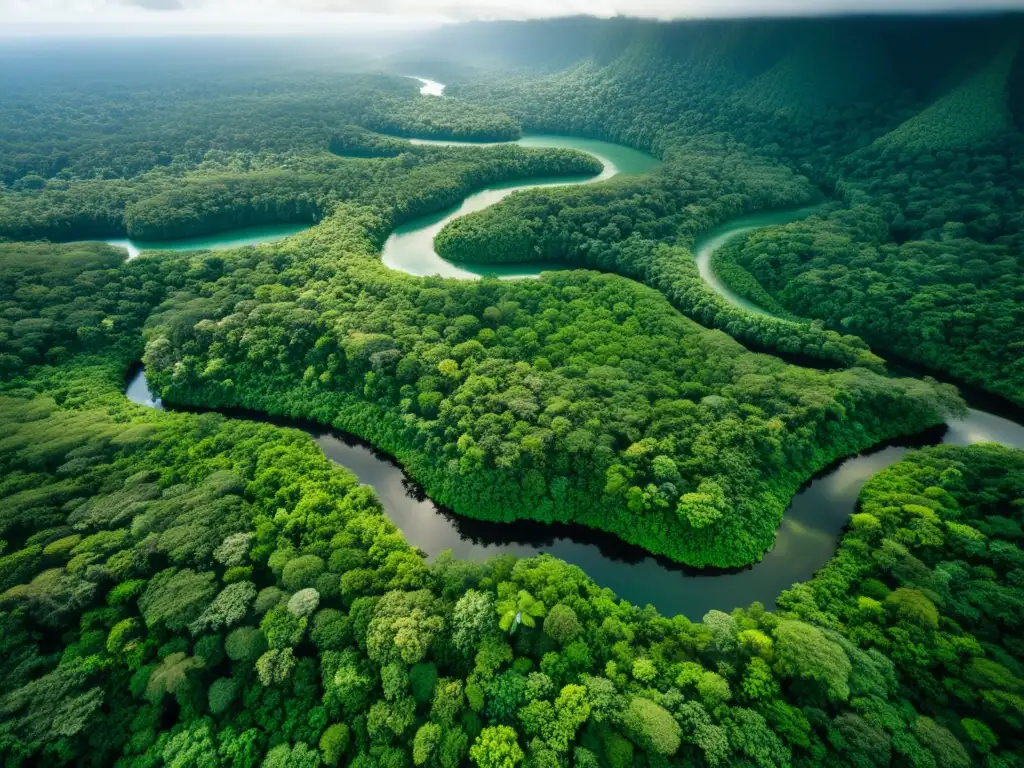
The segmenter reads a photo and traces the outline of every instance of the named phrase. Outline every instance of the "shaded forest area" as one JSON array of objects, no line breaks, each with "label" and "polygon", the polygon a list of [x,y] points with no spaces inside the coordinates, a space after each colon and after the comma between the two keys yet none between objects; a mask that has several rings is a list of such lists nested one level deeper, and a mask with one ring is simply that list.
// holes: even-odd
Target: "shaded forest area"
[{"label": "shaded forest area", "polygon": [[[701,164],[702,153],[727,154],[748,173],[779,162],[839,205],[832,215],[756,235],[757,243],[741,262],[767,292],[793,315],[816,319],[838,333],[859,335],[880,355],[890,352],[978,385],[1018,404],[1024,403],[1024,316],[1021,217],[1024,183],[1024,142],[1020,132],[1024,87],[1021,20],[1017,17],[964,19],[856,19],[658,24],[620,20],[603,26],[586,19],[449,30],[441,34],[447,51],[479,65],[470,78],[449,86],[451,95],[495,107],[519,119],[527,130],[560,131],[620,141],[665,155],[667,167]],[[623,188],[614,205],[602,189],[538,190],[453,224],[438,242],[451,258],[465,258],[464,251],[501,261],[544,258],[613,263],[623,274],[641,275],[650,268],[632,263],[653,251],[647,243],[625,258],[619,254],[663,220],[667,230],[656,237],[688,248],[695,231],[678,227],[673,214]],[[536,45],[547,34],[569,34],[576,24],[580,58],[567,68],[512,76],[488,67],[551,63]],[[690,302],[674,303],[706,325],[727,326]],[[761,202],[761,208],[796,206],[779,198]],[[672,184],[672,195],[687,195],[686,181]],[[497,245],[498,231],[516,236]]]}]

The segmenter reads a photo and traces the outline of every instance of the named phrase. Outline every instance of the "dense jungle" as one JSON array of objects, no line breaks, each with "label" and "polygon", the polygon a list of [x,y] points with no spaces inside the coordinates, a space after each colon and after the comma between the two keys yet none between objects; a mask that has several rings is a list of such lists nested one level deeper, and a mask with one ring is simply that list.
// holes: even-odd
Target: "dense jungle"
[{"label": "dense jungle", "polygon": [[[841,767],[1024,768],[1024,32],[1018,15],[655,22],[622,18],[452,24],[391,45],[378,57],[279,40],[56,42],[0,39],[0,766],[448,768]],[[324,448],[330,431],[404,477],[396,499]],[[725,598],[708,611],[660,610],[666,595],[706,589]],[[642,561],[649,568],[624,599],[607,584]],[[468,550],[436,546],[442,526],[454,526]],[[560,556],[563,538],[588,549],[579,566]],[[750,599],[743,574],[771,583],[782,586]],[[804,497],[831,480],[843,491]]]}]

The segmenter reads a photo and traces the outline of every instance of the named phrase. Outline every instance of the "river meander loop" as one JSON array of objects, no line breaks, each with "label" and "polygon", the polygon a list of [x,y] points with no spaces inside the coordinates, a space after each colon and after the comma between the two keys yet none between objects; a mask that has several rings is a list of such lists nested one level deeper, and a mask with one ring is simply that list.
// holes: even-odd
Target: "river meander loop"
[{"label": "river meander loop", "polygon": [[[1014,421],[973,407],[965,417],[921,435],[898,439],[837,462],[818,473],[799,490],[786,511],[773,546],[761,561],[745,569],[724,572],[694,571],[624,543],[612,535],[581,526],[520,521],[508,524],[476,521],[437,507],[394,461],[358,439],[318,425],[267,418],[249,412],[223,411],[228,416],[258,419],[306,430],[331,460],[353,471],[361,483],[372,486],[388,517],[400,528],[407,541],[432,557],[447,549],[457,557],[481,560],[503,552],[525,557],[545,552],[582,568],[596,583],[636,605],[652,605],[668,617],[679,613],[697,621],[710,609],[726,611],[758,601],[771,609],[780,593],[795,583],[807,580],[833,556],[841,532],[854,510],[861,487],[871,476],[894,463],[913,448],[941,443],[960,445],[989,441],[1024,449],[1024,427]],[[532,277],[559,265],[457,266],[441,259],[433,250],[433,238],[450,219],[489,207],[515,191],[544,185],[595,182],[623,173],[647,173],[659,162],[646,154],[608,142],[555,136],[528,136],[516,143],[531,147],[570,147],[593,153],[605,164],[602,174],[588,179],[552,179],[496,185],[472,194],[454,209],[419,218],[396,229],[384,246],[382,257],[387,266],[418,275],[439,274],[468,280],[497,272],[506,277]],[[753,312],[767,313],[734,293],[712,273],[710,264],[714,252],[735,238],[761,227],[784,223],[809,215],[813,208],[744,217],[718,227],[699,239],[694,249],[699,270],[711,288],[736,305]],[[129,382],[126,394],[135,403],[158,408],[164,407],[151,393],[140,368]]]}]

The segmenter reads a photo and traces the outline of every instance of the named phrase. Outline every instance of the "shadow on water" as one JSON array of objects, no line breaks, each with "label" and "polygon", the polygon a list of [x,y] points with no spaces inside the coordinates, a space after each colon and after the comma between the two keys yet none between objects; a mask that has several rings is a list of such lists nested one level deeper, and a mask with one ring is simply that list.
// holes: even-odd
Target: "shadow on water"
[{"label": "shadow on water", "polygon": [[[543,524],[532,521],[490,522],[463,517],[434,504],[392,458],[355,437],[313,423],[273,417],[237,409],[217,409],[222,415],[300,429],[309,433],[330,460],[351,470],[361,483],[372,486],[387,515],[410,543],[432,557],[447,549],[459,558],[482,560],[500,553],[527,556],[547,552],[583,569],[598,585],[612,589],[618,596],[638,605],[651,604],[665,615],[683,614],[695,620],[712,608],[726,611],[758,601],[771,608],[779,594],[794,583],[806,580],[833,555],[839,535],[855,508],[861,486],[874,474],[895,462],[911,449],[940,443],[963,444],[988,440],[1024,448],[1024,428],[1010,420],[972,409],[967,418],[919,435],[892,441],[826,467],[798,491],[785,515],[773,547],[757,565],[735,570],[693,570],[622,542],[613,535],[572,524]],[[125,393],[132,401],[150,407],[164,408],[151,394],[141,366],[131,376]]]},{"label": "shadow on water", "polygon": [[888,369],[893,376],[915,378],[927,377],[956,386],[965,402],[971,407],[988,412],[994,416],[1018,423],[1024,423],[1024,408],[1004,398],[949,374],[906,359],[887,351],[885,355]]}]

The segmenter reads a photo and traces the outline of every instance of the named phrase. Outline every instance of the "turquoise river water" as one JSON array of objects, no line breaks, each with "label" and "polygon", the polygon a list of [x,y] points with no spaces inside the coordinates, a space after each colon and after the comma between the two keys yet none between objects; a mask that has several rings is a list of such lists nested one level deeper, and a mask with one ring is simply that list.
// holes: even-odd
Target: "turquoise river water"
[{"label": "turquoise river water", "polygon": [[[855,508],[858,493],[867,479],[917,446],[944,443],[959,445],[990,441],[1024,449],[1024,426],[992,412],[972,407],[965,418],[954,420],[926,434],[905,438],[835,463],[810,480],[794,497],[778,531],[775,543],[760,562],[746,569],[727,572],[693,571],[629,545],[610,535],[573,525],[545,525],[526,521],[504,524],[475,521],[437,507],[393,460],[355,438],[315,424],[269,420],[308,431],[330,459],[354,472],[361,482],[373,487],[387,514],[409,541],[432,557],[445,549],[462,558],[483,559],[502,552],[525,556],[546,552],[582,568],[594,581],[637,605],[651,604],[665,615],[683,614],[695,620],[712,608],[726,611],[758,601],[771,608],[781,591],[812,576],[833,554],[841,532]],[[438,274],[467,280],[498,271],[502,277],[533,277],[558,266],[550,263],[479,267],[446,262],[433,251],[433,237],[453,218],[488,207],[516,191],[543,185],[598,182],[619,174],[645,174],[658,166],[658,160],[634,149],[590,139],[540,135],[523,137],[518,144],[529,147],[571,147],[595,154],[605,166],[601,174],[590,178],[546,179],[493,186],[474,193],[453,209],[415,219],[396,229],[383,248],[382,259],[390,267],[418,275]],[[811,209],[746,216],[716,229],[699,240],[694,250],[700,273],[714,290],[748,311],[763,312],[728,289],[711,271],[711,255],[726,243],[757,228],[791,221],[808,215]],[[303,226],[228,233],[199,240],[144,245],[148,248],[220,248],[257,244],[293,234]],[[163,407],[150,392],[141,368],[130,379],[126,393],[132,401],[151,407]],[[440,96],[444,85],[419,78],[423,94]],[[258,414],[226,411],[227,415],[268,420]],[[134,254],[142,244],[114,240]]]}]

